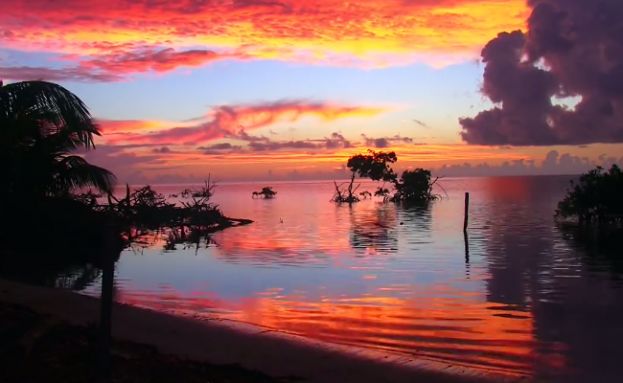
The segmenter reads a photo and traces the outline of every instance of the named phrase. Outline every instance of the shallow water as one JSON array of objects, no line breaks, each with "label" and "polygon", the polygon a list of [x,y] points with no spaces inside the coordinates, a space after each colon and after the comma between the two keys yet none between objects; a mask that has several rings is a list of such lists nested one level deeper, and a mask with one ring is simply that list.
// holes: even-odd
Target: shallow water
[{"label": "shallow water", "polygon": [[[219,184],[214,198],[226,215],[253,219],[256,223],[215,233],[209,242],[164,251],[165,237],[154,235],[147,246],[124,250],[116,266],[115,293],[118,301],[179,314],[240,321],[336,343],[390,351],[514,375],[524,375],[548,380],[571,381],[616,381],[621,368],[618,347],[623,340],[623,287],[617,263],[596,249],[583,247],[554,224],[553,214],[557,201],[563,196],[570,177],[449,178],[441,181],[447,195],[427,208],[406,208],[373,200],[339,206],[329,202],[333,191],[331,182],[271,183],[278,194],[275,200],[251,199],[251,193],[265,184]],[[462,230],[465,191],[471,192],[470,223],[467,242]],[[99,295],[98,279],[82,290],[85,294]],[[157,189],[168,195],[185,187],[163,186]]]}]

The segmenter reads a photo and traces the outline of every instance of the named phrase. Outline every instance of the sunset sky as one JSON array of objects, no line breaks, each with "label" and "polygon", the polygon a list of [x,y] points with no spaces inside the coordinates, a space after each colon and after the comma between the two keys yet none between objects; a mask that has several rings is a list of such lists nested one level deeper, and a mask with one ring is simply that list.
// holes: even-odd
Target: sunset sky
[{"label": "sunset sky", "polygon": [[84,100],[98,121],[102,133],[95,151],[86,154],[87,159],[114,171],[122,182],[196,182],[210,174],[220,180],[330,179],[343,176],[347,157],[368,149],[397,151],[397,168],[426,167],[441,175],[531,174],[575,173],[597,164],[623,163],[623,49],[618,32],[623,30],[620,19],[608,20],[608,15],[620,14],[621,5],[616,0],[405,0],[311,1],[231,0],[223,1],[109,0],[27,1],[5,0],[0,15],[0,78],[6,82],[40,79],[61,83]]}]

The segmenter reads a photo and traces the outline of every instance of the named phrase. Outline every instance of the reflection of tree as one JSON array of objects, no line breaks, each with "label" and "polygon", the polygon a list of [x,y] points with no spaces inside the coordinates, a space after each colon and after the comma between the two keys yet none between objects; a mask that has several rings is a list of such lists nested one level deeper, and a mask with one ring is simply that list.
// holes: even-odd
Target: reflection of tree
[{"label": "reflection of tree", "polygon": [[488,178],[486,186],[491,203],[486,205],[484,210],[473,217],[475,220],[485,218],[490,223],[484,244],[490,277],[487,283],[489,296],[488,300],[492,302],[524,306],[535,299],[534,292],[539,290],[544,279],[541,272],[551,260],[546,256],[551,254],[552,244],[550,239],[554,200],[550,197],[557,192],[556,184],[545,182],[545,179],[521,177]]},{"label": "reflection of tree", "polygon": [[204,243],[206,247],[211,243],[210,234],[211,232],[206,228],[198,226],[182,226],[178,228],[171,228],[166,230],[166,238],[164,246],[164,250],[173,251],[177,249],[177,245],[182,245],[184,250],[193,247],[198,250]]},{"label": "reflection of tree", "polygon": [[598,232],[561,226],[559,231],[570,252],[575,255],[574,259],[577,270],[570,279],[563,271],[558,273],[553,289],[562,295],[558,302],[543,302],[536,307],[540,319],[539,327],[546,331],[538,335],[567,343],[569,363],[578,369],[574,381],[620,381],[620,346],[623,341],[621,326],[623,322],[623,291],[620,284],[623,268],[623,262],[621,258],[620,237],[614,232]]},{"label": "reflection of tree", "polygon": [[[98,264],[97,256],[93,255],[92,249],[102,245],[97,241],[87,243],[80,243],[73,247],[60,247],[51,245],[44,251],[38,247],[30,248],[23,243],[19,253],[0,253],[0,273],[2,277],[21,281],[33,284],[40,285],[80,290],[97,280],[101,275],[101,269]],[[119,252],[113,254],[113,259],[118,260]]]},{"label": "reflection of tree", "polygon": [[396,206],[401,207],[398,209],[399,217],[401,224],[408,228],[410,230],[415,230],[419,232],[430,232],[431,228],[432,219],[431,204],[434,202],[428,202],[424,203],[414,203],[416,204],[403,203]]},{"label": "reflection of tree", "polygon": [[427,205],[411,206],[391,203],[375,204],[372,208],[359,210],[363,206],[351,207],[350,216],[351,223],[350,240],[351,247],[357,250],[369,252],[396,253],[398,250],[399,226],[403,226],[411,230],[430,232],[430,225],[431,215]]},{"label": "reflection of tree", "polygon": [[[510,186],[506,180],[500,179],[496,190],[490,197],[493,203],[479,212],[491,222],[490,231],[485,232],[484,251],[489,277],[487,281],[488,301],[508,305],[508,310],[531,311],[535,338],[533,367],[538,378],[551,379],[570,381],[615,381],[620,369],[617,359],[618,346],[623,340],[619,324],[623,322],[623,311],[614,309],[623,305],[623,292],[608,279],[617,268],[607,261],[607,248],[600,242],[583,242],[578,234],[563,231],[563,237],[554,225],[553,214],[558,195],[564,191],[564,179],[535,178],[516,178]],[[491,315],[501,315],[492,311]]]},{"label": "reflection of tree", "polygon": [[91,264],[86,264],[81,266],[72,268],[61,273],[55,278],[54,287],[75,290],[83,290],[96,280],[101,277],[101,269]]},{"label": "reflection of tree", "polygon": [[583,261],[590,270],[594,270],[605,269],[612,273],[614,278],[619,278],[623,273],[623,257],[621,257],[621,241],[620,239],[621,231],[615,228],[607,228],[595,229],[573,225],[560,224],[558,228],[566,242],[581,255],[583,255]]},{"label": "reflection of tree", "polygon": [[368,209],[361,209],[361,205],[354,207],[350,207],[350,219],[351,223],[350,238],[350,243],[353,249],[357,251],[372,252],[390,252],[392,253],[397,251],[397,244],[396,227],[398,223],[396,208],[394,204],[380,204]]}]

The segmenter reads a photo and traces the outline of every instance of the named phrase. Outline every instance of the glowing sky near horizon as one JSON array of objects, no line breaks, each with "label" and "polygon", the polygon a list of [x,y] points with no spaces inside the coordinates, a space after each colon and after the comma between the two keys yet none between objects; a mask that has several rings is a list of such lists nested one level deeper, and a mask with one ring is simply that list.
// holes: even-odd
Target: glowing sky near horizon
[{"label": "glowing sky near horizon", "polygon": [[327,178],[340,176],[347,156],[370,149],[397,151],[400,167],[455,165],[459,175],[465,163],[498,165],[505,161],[522,161],[514,164],[540,163],[548,152],[571,153],[570,161],[580,165],[620,156],[621,145],[591,145],[583,147],[503,147],[466,145],[461,139],[458,118],[473,115],[492,106],[481,94],[483,67],[479,60],[481,48],[501,31],[524,30],[530,10],[523,0],[488,0],[286,1],[254,0],[207,1],[66,1],[60,2],[7,0],[0,15],[0,77],[6,81],[41,79],[61,83],[84,100],[100,123],[102,135],[97,141],[98,149],[86,156],[91,160],[114,171],[122,181],[182,182],[201,179],[210,173],[221,179],[256,179]]}]

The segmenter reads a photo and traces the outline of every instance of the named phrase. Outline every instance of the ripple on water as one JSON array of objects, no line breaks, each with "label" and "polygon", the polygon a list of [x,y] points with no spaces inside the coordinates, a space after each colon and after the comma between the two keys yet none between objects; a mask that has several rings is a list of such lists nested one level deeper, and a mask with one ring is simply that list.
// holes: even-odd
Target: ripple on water
[{"label": "ripple on water", "polygon": [[[335,343],[383,350],[514,375],[531,375],[549,380],[580,380],[588,375],[605,380],[619,372],[618,363],[607,355],[597,360],[588,352],[596,347],[609,350],[623,341],[623,310],[607,310],[623,306],[621,282],[610,258],[594,255],[572,241],[553,224],[552,214],[557,200],[563,195],[568,179],[555,177],[539,178],[512,177],[484,179],[443,179],[448,197],[425,208],[408,208],[368,200],[352,206],[337,206],[328,202],[333,190],[330,183],[285,183],[273,185],[279,193],[274,201],[251,200],[249,191],[265,185],[220,185],[215,200],[228,215],[254,219],[254,224],[214,234],[210,246],[163,252],[163,240],[157,239],[141,251],[142,257],[126,250],[117,264],[116,299],[130,304],[202,318],[235,320]],[[470,223],[467,238],[462,234],[463,192],[471,192]],[[97,295],[97,282],[85,289],[84,293]]]}]

